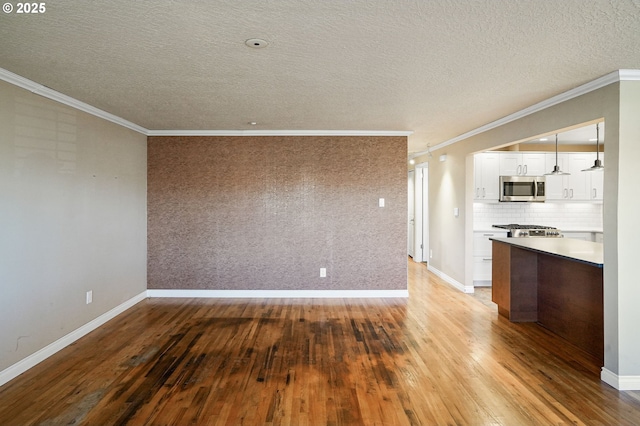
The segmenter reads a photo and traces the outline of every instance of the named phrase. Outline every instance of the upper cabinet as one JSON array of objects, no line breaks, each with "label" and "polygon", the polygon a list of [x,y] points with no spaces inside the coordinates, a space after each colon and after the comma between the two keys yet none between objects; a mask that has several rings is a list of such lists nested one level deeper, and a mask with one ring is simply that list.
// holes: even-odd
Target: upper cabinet
[{"label": "upper cabinet", "polygon": [[[594,172],[587,172],[582,171],[589,168],[593,165],[596,158],[595,153],[560,153],[557,157],[557,161],[559,169],[570,174],[564,175],[550,175],[546,176],[546,199],[551,201],[555,200],[570,201],[579,201],[602,200],[603,192],[603,173],[598,171]],[[556,163],[556,154],[547,154],[547,169],[551,171]]]},{"label": "upper cabinet", "polygon": [[[592,168],[597,157],[596,150],[602,151],[605,122],[593,122],[572,128],[555,135],[555,149],[549,147],[552,138],[546,136],[522,142],[508,149],[522,149],[522,151],[489,151],[475,156],[475,175],[474,200],[496,201],[500,199],[499,176],[545,176],[546,181],[545,190],[546,201],[559,202],[602,202],[604,195],[604,174],[602,170],[584,171]],[[556,163],[561,171],[566,172],[566,175],[546,175],[553,171]],[[573,152],[558,152],[558,146],[561,141],[563,150],[577,150]],[[599,151],[599,158],[604,164],[604,154]],[[498,164],[496,173],[496,158]]]},{"label": "upper cabinet", "polygon": [[[566,179],[566,175],[548,175],[546,176],[545,194],[546,200],[563,200],[568,199],[568,193],[564,191],[568,187],[568,183]],[[561,154],[546,154],[547,158],[547,162],[546,167],[549,172],[552,171],[557,162],[557,164],[560,170],[566,172],[568,171],[568,154],[563,153]]]},{"label": "upper cabinet", "polygon": [[[598,171],[590,172],[590,177],[591,181],[590,188],[590,198],[593,200],[603,200],[604,180],[604,173],[602,169]],[[604,167],[604,154],[600,152],[599,159]],[[590,164],[593,165],[593,162]]]},{"label": "upper cabinet", "polygon": [[[491,152],[486,152],[474,155],[474,201],[499,201],[499,176],[503,175],[516,176],[541,176],[553,170],[556,160],[556,153]],[[546,175],[546,201],[601,201],[603,197],[603,175],[602,171],[586,172],[582,171],[591,167],[596,159],[596,153],[559,153],[557,160],[560,170],[570,173],[569,175]],[[600,152],[600,158],[603,162],[604,155]]]},{"label": "upper cabinet", "polygon": [[568,171],[572,174],[568,176],[568,182],[569,200],[590,200],[590,183],[591,173],[582,171],[592,166],[595,159],[595,155],[588,153],[580,153],[578,154],[568,154],[569,159],[568,164]]},{"label": "upper cabinet", "polygon": [[498,201],[499,197],[499,154],[487,152],[474,155],[474,199],[486,201]]},{"label": "upper cabinet", "polygon": [[546,157],[545,153],[531,153],[509,152],[500,153],[500,175],[507,176],[512,176],[516,175],[521,176],[538,176],[543,175],[546,171],[545,169]]}]

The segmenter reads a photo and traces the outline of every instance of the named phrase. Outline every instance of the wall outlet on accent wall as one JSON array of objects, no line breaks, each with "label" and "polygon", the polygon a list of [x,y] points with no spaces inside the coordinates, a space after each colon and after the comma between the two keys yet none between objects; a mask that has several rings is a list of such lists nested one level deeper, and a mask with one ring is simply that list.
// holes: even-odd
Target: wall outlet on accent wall
[{"label": "wall outlet on accent wall", "polygon": [[325,277],[327,276],[326,269],[327,268],[320,268],[320,277],[324,278]]},{"label": "wall outlet on accent wall", "polygon": [[86,294],[86,304],[88,304],[92,303],[92,291],[87,291]]}]

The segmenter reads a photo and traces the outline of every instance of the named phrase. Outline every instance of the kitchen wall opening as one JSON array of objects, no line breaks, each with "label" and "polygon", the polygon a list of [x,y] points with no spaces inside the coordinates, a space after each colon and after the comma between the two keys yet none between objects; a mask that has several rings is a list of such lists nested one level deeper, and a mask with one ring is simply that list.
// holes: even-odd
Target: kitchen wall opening
[{"label": "kitchen wall opening", "polygon": [[[598,164],[604,165],[604,122],[599,120],[558,132],[554,133],[494,150],[474,154],[473,248],[473,287],[491,286],[491,237],[516,237],[520,235],[525,237],[574,238],[603,243],[603,222],[604,170],[586,171]],[[500,176],[509,176],[515,181],[520,177],[539,176],[544,180],[544,196],[541,202],[501,202]],[[527,230],[547,227],[552,231],[538,232]],[[567,174],[551,174],[558,169]],[[523,232],[508,232],[521,227]]]}]

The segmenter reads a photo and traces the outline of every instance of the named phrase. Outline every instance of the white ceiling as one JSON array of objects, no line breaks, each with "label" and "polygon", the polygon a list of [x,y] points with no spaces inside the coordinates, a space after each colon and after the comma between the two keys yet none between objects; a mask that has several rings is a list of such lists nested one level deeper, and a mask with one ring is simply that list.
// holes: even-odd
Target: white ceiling
[{"label": "white ceiling", "polygon": [[[151,130],[364,130],[413,131],[408,152],[421,151],[450,139],[618,69],[640,69],[640,0],[466,0],[364,1],[324,0],[132,1],[58,0],[46,3],[46,13],[36,15],[0,14],[0,67]],[[252,49],[243,44],[249,38],[263,38],[270,43],[265,49]]]}]

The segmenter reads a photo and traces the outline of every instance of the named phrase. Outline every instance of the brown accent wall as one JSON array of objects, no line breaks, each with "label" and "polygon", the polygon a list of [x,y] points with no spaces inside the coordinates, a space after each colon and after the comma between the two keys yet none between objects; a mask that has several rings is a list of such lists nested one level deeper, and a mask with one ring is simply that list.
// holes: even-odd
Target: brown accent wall
[{"label": "brown accent wall", "polygon": [[[148,289],[162,289],[359,290],[407,289],[406,254],[407,248],[406,137],[327,137],[262,136],[258,137],[148,137]],[[320,267],[327,267],[327,278],[319,278]],[[385,198],[385,208],[378,207],[378,198]]]}]

